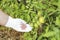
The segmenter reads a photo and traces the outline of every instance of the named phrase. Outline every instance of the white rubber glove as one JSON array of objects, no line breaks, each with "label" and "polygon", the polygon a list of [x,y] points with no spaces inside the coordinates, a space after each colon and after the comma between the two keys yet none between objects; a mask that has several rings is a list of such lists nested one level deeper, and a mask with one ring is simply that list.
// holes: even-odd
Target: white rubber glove
[{"label": "white rubber glove", "polygon": [[[27,23],[23,20],[21,19],[15,19],[9,16],[9,18],[5,26],[8,27],[10,27],[17,31],[22,32],[28,32],[32,30],[32,28],[29,24],[25,24]],[[23,24],[24,24],[26,28],[24,29],[22,29]]]}]

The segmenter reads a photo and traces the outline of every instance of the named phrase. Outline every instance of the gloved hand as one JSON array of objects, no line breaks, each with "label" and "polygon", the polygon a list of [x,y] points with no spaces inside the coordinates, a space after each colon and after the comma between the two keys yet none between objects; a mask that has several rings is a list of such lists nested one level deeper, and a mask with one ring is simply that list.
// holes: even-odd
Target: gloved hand
[{"label": "gloved hand", "polygon": [[19,32],[28,32],[32,30],[32,27],[28,24],[26,24],[26,22],[24,20],[16,18],[16,19],[13,18],[9,16],[9,18],[5,26],[8,27],[10,27]]}]

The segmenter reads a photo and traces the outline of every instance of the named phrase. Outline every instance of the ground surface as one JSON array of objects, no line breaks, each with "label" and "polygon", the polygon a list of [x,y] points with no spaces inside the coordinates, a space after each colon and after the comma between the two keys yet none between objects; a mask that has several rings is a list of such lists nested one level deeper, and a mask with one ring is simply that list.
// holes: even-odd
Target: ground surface
[{"label": "ground surface", "polygon": [[6,28],[2,30],[0,30],[0,40],[23,40],[23,37],[20,37],[24,34],[23,33],[17,32],[16,31],[12,29],[13,30],[9,30]]}]

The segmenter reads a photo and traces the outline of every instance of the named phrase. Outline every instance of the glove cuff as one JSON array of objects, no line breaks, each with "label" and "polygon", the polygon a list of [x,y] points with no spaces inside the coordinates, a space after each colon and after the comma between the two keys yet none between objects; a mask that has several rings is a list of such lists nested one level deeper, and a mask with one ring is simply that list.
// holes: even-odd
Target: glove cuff
[{"label": "glove cuff", "polygon": [[11,27],[13,20],[13,18],[9,16],[8,20],[5,26],[7,27]]}]

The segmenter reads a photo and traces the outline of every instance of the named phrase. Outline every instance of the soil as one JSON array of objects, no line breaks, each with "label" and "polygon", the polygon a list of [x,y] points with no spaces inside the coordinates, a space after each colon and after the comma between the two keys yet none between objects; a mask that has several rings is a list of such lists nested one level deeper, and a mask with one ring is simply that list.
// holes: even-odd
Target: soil
[{"label": "soil", "polygon": [[1,30],[0,31],[0,40],[24,40],[23,37],[23,33],[19,32],[16,31],[12,29],[8,30],[8,28],[5,29]]}]

